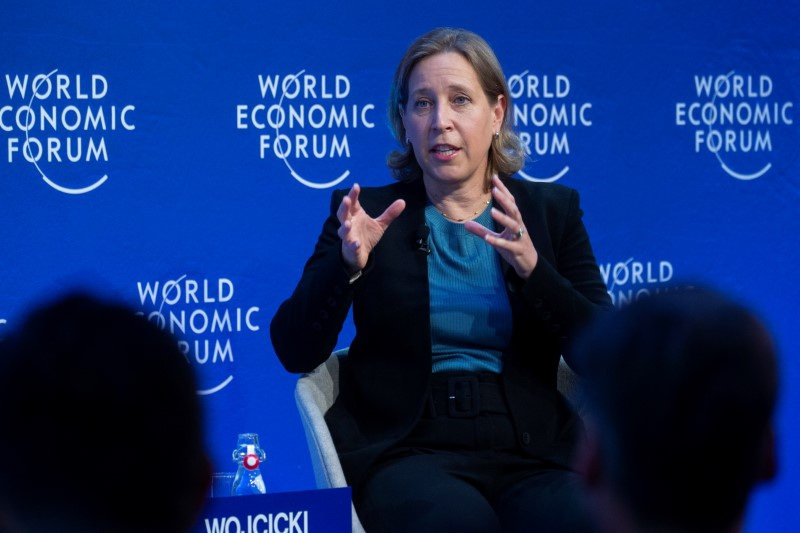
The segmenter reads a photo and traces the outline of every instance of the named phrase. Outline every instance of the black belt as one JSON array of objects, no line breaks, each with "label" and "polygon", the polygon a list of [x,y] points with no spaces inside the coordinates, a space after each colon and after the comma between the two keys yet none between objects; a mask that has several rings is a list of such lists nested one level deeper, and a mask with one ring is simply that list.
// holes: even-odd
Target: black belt
[{"label": "black belt", "polygon": [[509,413],[497,374],[447,375],[434,374],[430,390],[429,413],[431,417],[449,416],[455,418],[474,418],[482,412]]}]

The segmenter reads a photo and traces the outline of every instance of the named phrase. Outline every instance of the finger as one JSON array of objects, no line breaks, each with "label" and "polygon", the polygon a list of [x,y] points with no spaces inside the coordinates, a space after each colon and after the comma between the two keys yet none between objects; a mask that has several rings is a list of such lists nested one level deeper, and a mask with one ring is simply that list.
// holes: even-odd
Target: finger
[{"label": "finger", "polygon": [[354,204],[357,202],[359,194],[360,194],[360,187],[358,183],[354,183],[349,192],[348,191],[348,196],[350,197]]},{"label": "finger", "polygon": [[359,206],[358,202],[358,198],[360,193],[360,187],[356,182],[343,200],[347,200],[347,204],[348,208],[347,212],[351,215],[355,214]]},{"label": "finger", "polygon": [[505,192],[496,187],[492,189],[492,195],[496,202],[502,209],[505,213],[514,218],[519,218],[519,212],[514,199],[508,192]]},{"label": "finger", "polygon": [[337,210],[337,217],[341,223],[350,218],[351,215],[354,214],[358,207],[358,198],[360,191],[360,187],[356,182],[344,197]]},{"label": "finger", "polygon": [[384,229],[390,225],[402,212],[405,208],[406,204],[404,200],[398,199],[391,204],[376,220],[376,221],[380,223]]},{"label": "finger", "polygon": [[507,188],[500,178],[498,174],[493,174],[492,179],[493,188],[494,187],[496,187],[502,191],[506,193],[508,193],[508,189]]},{"label": "finger", "polygon": [[494,248],[499,251],[500,250],[506,250],[510,252],[513,252],[516,246],[515,241],[504,238],[500,235],[489,232],[484,236],[484,240]]},{"label": "finger", "polygon": [[352,200],[349,195],[344,196],[337,210],[337,218],[343,225],[347,219],[348,221],[351,207],[352,207]]},{"label": "finger", "polygon": [[344,241],[348,239],[352,226],[350,220],[345,220],[339,227],[337,231],[338,236]]},{"label": "finger", "polygon": [[341,249],[343,258],[345,263],[354,270],[358,270],[359,268],[358,257],[359,249],[361,245],[359,241],[355,241],[348,243],[343,240]]},{"label": "finger", "polygon": [[492,217],[495,221],[506,229],[506,231],[515,236],[511,239],[515,241],[519,234],[519,229],[525,226],[516,218],[506,213],[495,208],[493,208],[491,212]]},{"label": "finger", "polygon": [[474,221],[468,221],[464,223],[464,228],[471,233],[483,239],[485,238],[487,234],[493,234],[493,232],[481,224]]},{"label": "finger", "polygon": [[512,200],[514,199],[513,195],[503,181],[499,177],[496,173],[492,179],[493,188],[497,190],[508,198]]}]

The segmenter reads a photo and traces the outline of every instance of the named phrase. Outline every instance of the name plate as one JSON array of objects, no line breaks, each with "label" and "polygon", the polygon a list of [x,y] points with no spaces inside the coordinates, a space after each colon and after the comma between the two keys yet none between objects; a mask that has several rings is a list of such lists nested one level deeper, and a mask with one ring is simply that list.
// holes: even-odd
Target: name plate
[{"label": "name plate", "polygon": [[213,498],[209,498],[200,518],[190,532],[198,533],[350,533],[352,521],[351,512],[351,487],[244,496]]}]

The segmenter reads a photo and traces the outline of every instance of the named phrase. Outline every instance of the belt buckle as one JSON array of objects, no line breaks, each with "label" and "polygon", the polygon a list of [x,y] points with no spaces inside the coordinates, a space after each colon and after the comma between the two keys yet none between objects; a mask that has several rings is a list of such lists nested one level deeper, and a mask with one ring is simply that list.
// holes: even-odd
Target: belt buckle
[{"label": "belt buckle", "polygon": [[466,376],[462,377],[448,378],[448,412],[451,417],[458,418],[473,418],[479,415],[480,409],[480,394],[479,381],[476,376]]}]

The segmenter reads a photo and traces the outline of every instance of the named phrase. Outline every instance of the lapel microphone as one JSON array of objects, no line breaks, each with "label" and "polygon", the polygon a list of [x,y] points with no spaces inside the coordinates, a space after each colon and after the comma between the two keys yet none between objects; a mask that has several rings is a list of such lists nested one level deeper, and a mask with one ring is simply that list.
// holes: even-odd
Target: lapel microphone
[{"label": "lapel microphone", "polygon": [[426,224],[422,224],[417,230],[415,244],[417,252],[422,253],[426,255],[430,255],[431,251],[428,243],[428,239],[430,232],[430,228]]}]

